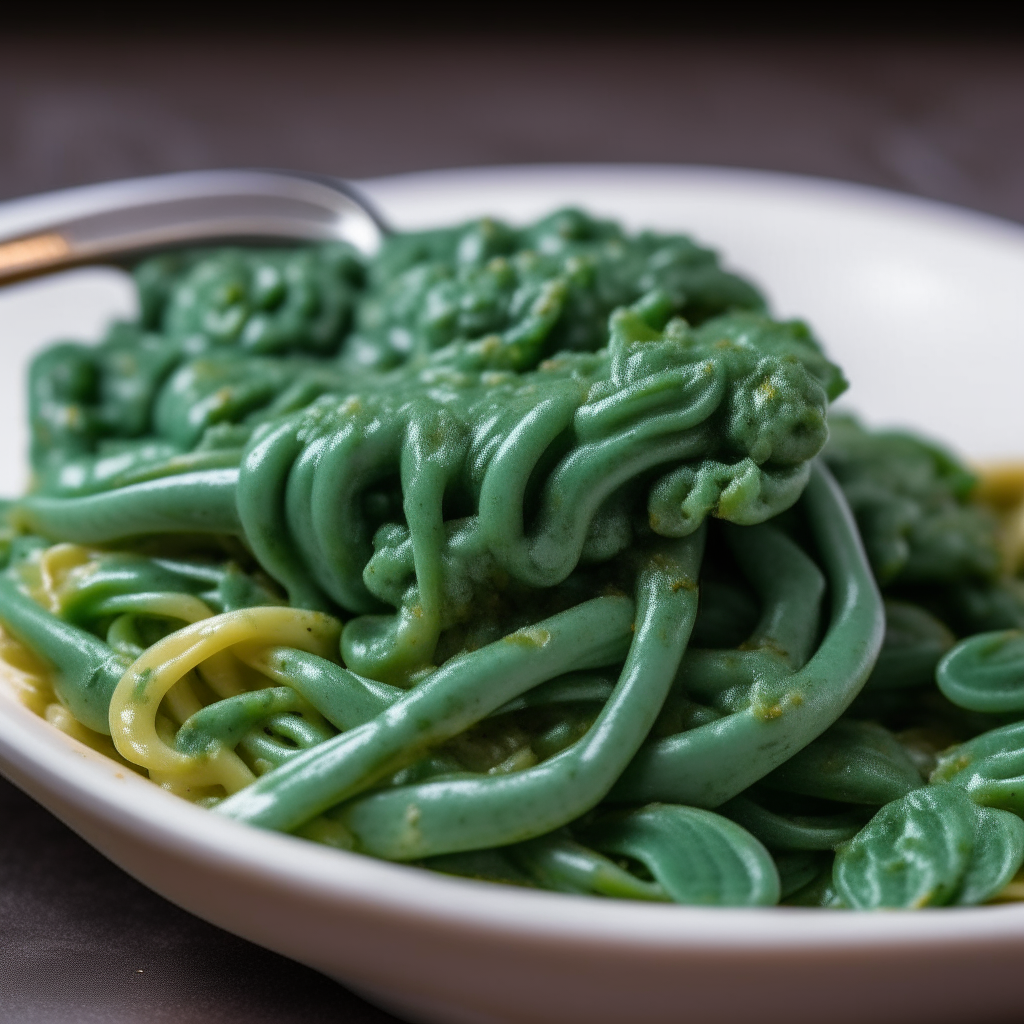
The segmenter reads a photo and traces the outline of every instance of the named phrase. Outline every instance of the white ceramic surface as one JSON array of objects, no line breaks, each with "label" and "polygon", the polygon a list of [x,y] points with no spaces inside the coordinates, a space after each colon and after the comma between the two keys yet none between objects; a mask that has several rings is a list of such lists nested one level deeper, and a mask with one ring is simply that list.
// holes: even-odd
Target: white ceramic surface
[{"label": "white ceramic surface", "polygon": [[[176,903],[222,927],[318,968],[413,1021],[443,1024],[574,1024],[863,1021],[991,1021],[1019,1019],[1018,966],[1024,953],[1024,906],[860,915],[796,910],[714,910],[577,898],[446,878],[247,828],[176,799],[50,728],[0,691],[0,769],[128,872]],[[962,211],[853,186],[753,172],[660,168],[523,168],[422,174],[364,183],[397,226],[422,226],[489,211],[520,220],[569,201],[641,226],[691,230],[766,287],[778,313],[808,317],[855,385],[851,401],[874,422],[913,423],[937,432],[974,456],[1024,454],[1024,412],[1018,398],[1024,359],[1024,323],[1016,300],[1024,274],[1024,229]],[[125,283],[114,271],[87,270],[58,281],[21,286],[0,296],[0,331],[6,363],[0,378],[0,422],[9,444],[0,465],[0,491],[15,492],[23,479],[20,380],[25,355],[53,334],[96,335],[107,315],[133,308]]]}]

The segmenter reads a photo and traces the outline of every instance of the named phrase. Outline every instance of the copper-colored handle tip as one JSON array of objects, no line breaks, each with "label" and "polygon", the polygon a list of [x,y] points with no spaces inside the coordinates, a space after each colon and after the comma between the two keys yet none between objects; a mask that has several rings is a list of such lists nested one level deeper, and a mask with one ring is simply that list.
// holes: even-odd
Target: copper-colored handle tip
[{"label": "copper-colored handle tip", "polygon": [[38,268],[67,260],[71,252],[71,247],[66,239],[60,234],[51,232],[13,240],[0,245],[0,278],[18,275]]}]

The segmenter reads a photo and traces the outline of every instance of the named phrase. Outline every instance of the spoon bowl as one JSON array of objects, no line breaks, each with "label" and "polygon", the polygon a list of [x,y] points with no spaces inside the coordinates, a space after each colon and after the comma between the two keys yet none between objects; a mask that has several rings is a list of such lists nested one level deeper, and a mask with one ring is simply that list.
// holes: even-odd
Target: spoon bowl
[{"label": "spoon bowl", "polygon": [[346,241],[365,254],[375,253],[386,230],[381,218],[355,188],[337,178],[268,170],[214,170],[163,175],[76,188],[18,200],[0,205],[0,283],[50,272],[78,264],[104,261],[111,262],[152,249],[230,241],[318,242]]}]

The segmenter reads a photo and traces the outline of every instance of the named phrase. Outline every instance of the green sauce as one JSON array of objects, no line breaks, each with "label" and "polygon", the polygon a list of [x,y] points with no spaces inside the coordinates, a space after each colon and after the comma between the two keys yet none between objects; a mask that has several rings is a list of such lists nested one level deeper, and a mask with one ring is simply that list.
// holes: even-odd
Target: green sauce
[{"label": "green sauce", "polygon": [[[1021,646],[1004,642],[994,676],[984,647],[947,655],[956,635],[1024,624],[1014,583],[1001,577],[995,518],[969,502],[973,480],[952,458],[913,438],[870,435],[852,422],[828,421],[828,405],[847,385],[805,324],[772,320],[758,291],[684,236],[638,235],[569,209],[519,229],[489,219],[445,230],[393,236],[370,262],[341,245],[288,250],[229,249],[159,255],[134,269],[142,313],[93,346],[61,342],[37,357],[30,374],[33,488],[12,505],[0,608],[4,631],[46,663],[52,698],[83,727],[164,786],[238,820],[369,854],[475,877],[608,897],[713,904],[917,905],[988,900],[1024,859],[1024,829],[995,781],[992,752],[964,785],[946,760],[929,788],[920,772],[939,761],[900,732],[945,723],[966,741],[1024,708],[1004,665]],[[902,883],[880,887],[873,879],[915,829],[927,838]]]}]

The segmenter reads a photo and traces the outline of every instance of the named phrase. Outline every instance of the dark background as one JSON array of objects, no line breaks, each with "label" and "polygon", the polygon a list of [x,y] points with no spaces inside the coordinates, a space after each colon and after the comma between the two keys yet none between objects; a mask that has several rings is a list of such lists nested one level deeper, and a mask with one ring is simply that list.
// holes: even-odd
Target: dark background
[{"label": "dark background", "polygon": [[[290,22],[246,36],[225,22],[199,35],[179,25],[135,24],[127,35],[85,23],[62,37],[26,20],[16,34],[0,35],[0,199],[98,180],[173,170],[240,165],[279,166],[357,177],[463,165],[582,161],[692,163],[743,166],[834,177],[910,192],[1024,221],[1024,42],[1011,25],[992,24],[977,13],[970,25],[940,24],[923,37],[911,23],[800,26],[752,25],[737,34],[727,26],[631,23],[587,28],[544,18],[545,35],[529,34],[514,25],[485,26],[472,33],[403,20],[403,36],[380,25],[328,22],[302,30]],[[0,780],[0,1021],[123,1024],[139,1022],[276,1024],[394,1020],[312,972],[220,932],[161,900],[118,871],[15,789]]]},{"label": "dark background", "polygon": [[375,32],[248,37],[218,31],[197,39],[179,31],[168,34],[0,37],[0,194],[3,198],[91,181],[170,170],[237,165],[284,166],[357,177],[462,165],[573,161],[697,163],[755,167],[836,177],[908,191],[1024,220],[1024,46],[1020,37],[946,32],[924,40],[903,33],[876,38],[862,33],[702,35],[596,34],[580,38],[565,30],[538,37],[514,33],[408,35],[397,39]]}]

